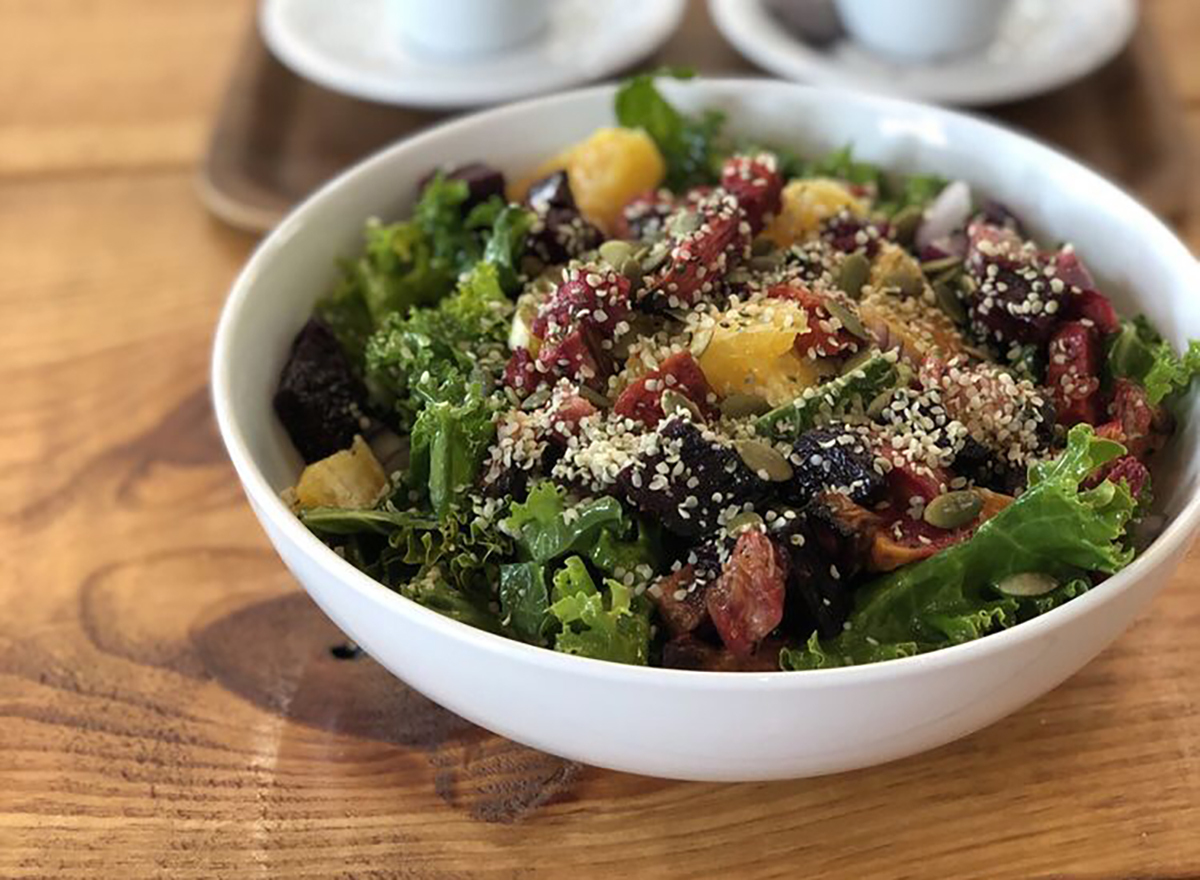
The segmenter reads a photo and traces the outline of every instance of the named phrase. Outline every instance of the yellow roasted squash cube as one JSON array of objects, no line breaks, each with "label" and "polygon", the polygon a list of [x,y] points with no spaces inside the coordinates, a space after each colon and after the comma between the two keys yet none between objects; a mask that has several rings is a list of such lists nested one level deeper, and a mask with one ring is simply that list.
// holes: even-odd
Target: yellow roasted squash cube
[{"label": "yellow roasted squash cube", "polygon": [[523,197],[530,183],[556,170],[565,169],[578,207],[584,216],[607,232],[612,232],[624,206],[639,193],[659,187],[665,176],[665,163],[653,139],[641,129],[612,127],[599,129],[585,140],[574,145],[538,168],[531,178],[520,185],[518,197]]},{"label": "yellow roasted squash cube", "polygon": [[332,507],[350,509],[374,507],[382,498],[388,487],[387,477],[368,444],[360,436],[356,436],[350,449],[339,451],[305,467],[295,488],[295,498],[300,508]]},{"label": "yellow roasted squash cube", "polygon": [[839,181],[828,178],[805,178],[791,181],[783,189],[781,199],[781,209],[769,226],[764,230],[763,235],[780,247],[787,247],[816,237],[821,221],[845,209],[857,216],[865,216],[867,212],[866,206]]}]

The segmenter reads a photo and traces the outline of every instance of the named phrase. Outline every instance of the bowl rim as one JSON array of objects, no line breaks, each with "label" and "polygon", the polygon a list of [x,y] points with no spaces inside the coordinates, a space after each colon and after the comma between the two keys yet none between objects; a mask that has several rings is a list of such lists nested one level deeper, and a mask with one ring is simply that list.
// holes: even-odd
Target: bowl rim
[{"label": "bowl rim", "polygon": [[[540,109],[551,115],[556,107],[613,94],[617,86],[611,83],[531,98],[455,118],[384,147],[339,173],[299,203],[256,247],[233,282],[217,323],[209,386],[220,435],[253,509],[328,577],[360,595],[475,651],[544,667],[560,673],[635,685],[668,685],[696,691],[767,691],[800,686],[829,687],[871,683],[922,674],[982,658],[1036,639],[1115,600],[1145,574],[1181,551],[1200,526],[1200,491],[1195,492],[1151,544],[1132,563],[1085,594],[1046,613],[1002,631],[923,654],[860,665],[809,670],[730,673],[631,665],[567,654],[531,645],[461,623],[401,595],[355,568],[306,528],[270,486],[251,454],[232,404],[231,342],[240,316],[260,277],[308,215],[347,184],[416,145],[451,138],[515,112]],[[748,77],[701,77],[688,82],[688,89],[779,91],[850,102],[881,114],[919,115],[973,128],[1007,143],[1018,143],[1033,151],[1038,160],[1061,164],[1086,177],[1092,189],[1124,203],[1131,227],[1140,228],[1142,237],[1167,250],[1200,291],[1200,265],[1175,233],[1130,194],[1086,165],[1039,140],[968,113],[897,98]]]}]

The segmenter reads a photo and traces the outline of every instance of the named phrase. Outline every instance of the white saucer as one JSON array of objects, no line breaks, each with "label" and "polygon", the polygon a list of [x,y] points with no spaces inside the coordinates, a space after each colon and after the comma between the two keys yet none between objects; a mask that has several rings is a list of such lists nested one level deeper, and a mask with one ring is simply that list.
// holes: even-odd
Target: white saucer
[{"label": "white saucer", "polygon": [[552,6],[550,23],[540,37],[510,52],[467,60],[450,60],[427,56],[405,45],[387,24],[386,0],[263,0],[258,25],[271,52],[296,73],[327,88],[361,98],[384,103],[437,108],[466,107],[500,102],[579,84],[626,69],[648,55],[676,29],[685,10],[686,0],[558,0]]},{"label": "white saucer", "polygon": [[751,61],[782,77],[815,84],[853,88],[940,103],[963,105],[987,105],[1017,100],[1058,88],[1097,69],[1116,55],[1133,35],[1137,20],[1137,0],[1015,0],[994,43],[980,52],[927,64],[907,65],[886,61],[845,38],[825,48],[814,47],[784,27],[771,13],[763,0],[708,0],[713,19],[726,38]]}]

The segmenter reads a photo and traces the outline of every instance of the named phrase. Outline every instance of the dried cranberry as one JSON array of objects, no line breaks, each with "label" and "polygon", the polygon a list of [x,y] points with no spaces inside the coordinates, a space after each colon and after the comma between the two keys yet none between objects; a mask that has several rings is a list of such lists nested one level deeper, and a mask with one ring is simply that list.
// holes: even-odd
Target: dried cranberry
[{"label": "dried cranberry", "polygon": [[693,356],[688,352],[677,352],[664,360],[659,368],[633,382],[621,393],[614,405],[614,413],[645,423],[653,428],[663,417],[661,399],[663,391],[670,389],[682,394],[695,403],[706,417],[716,416],[716,409],[710,401],[715,398],[710,385]]},{"label": "dried cranberry", "polygon": [[1099,374],[1102,362],[1102,350],[1098,334],[1094,328],[1080,321],[1064,323],[1055,334],[1048,347],[1047,387],[1054,401],[1058,423],[1068,427],[1079,423],[1098,424],[1102,417]]},{"label": "dried cranberry", "polygon": [[530,329],[533,335],[542,340],[551,342],[571,329],[581,326],[601,330],[604,338],[611,338],[617,325],[626,318],[630,310],[630,280],[607,266],[590,265],[575,269],[571,269],[557,289],[539,309]]},{"label": "dried cranberry", "polygon": [[721,575],[706,593],[705,602],[710,618],[727,649],[737,655],[750,655],[759,642],[778,626],[783,617],[788,558],[765,533],[757,529],[749,529],[741,533]]},{"label": "dried cranberry", "polygon": [[564,377],[597,390],[603,390],[607,385],[607,377],[612,374],[614,365],[611,359],[598,343],[595,330],[583,325],[567,331],[565,335],[556,334],[553,340],[543,342],[537,356],[538,368],[559,377]]},{"label": "dried cranberry", "polygon": [[726,160],[721,171],[721,186],[735,198],[744,212],[753,234],[760,233],[769,219],[779,212],[781,205],[781,194],[784,182],[777,169],[777,159],[767,152],[752,156],[736,155]]}]

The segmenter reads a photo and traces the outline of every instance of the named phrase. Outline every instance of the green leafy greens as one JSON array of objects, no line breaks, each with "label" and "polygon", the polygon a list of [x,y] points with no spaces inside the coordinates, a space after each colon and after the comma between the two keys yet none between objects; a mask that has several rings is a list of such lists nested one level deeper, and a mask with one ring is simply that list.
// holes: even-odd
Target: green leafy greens
[{"label": "green leafy greens", "polygon": [[392,315],[404,315],[415,307],[433,305],[454,290],[460,274],[473,270],[480,260],[496,267],[498,280],[505,291],[514,293],[517,282],[516,264],[525,235],[532,223],[532,214],[517,205],[506,205],[496,197],[463,213],[470,192],[466,181],[448,179],[440,174],[425,186],[409,220],[385,225],[374,219],[365,224],[365,249],[358,258],[341,262],[342,277],[332,291],[316,305],[316,313],[330,326],[354,363],[360,363],[370,335]]},{"label": "green leafy greens", "polygon": [[618,122],[623,127],[644,129],[655,142],[666,163],[666,186],[674,191],[682,191],[692,186],[714,183],[719,175],[720,164],[726,153],[721,143],[721,133],[725,118],[723,113],[711,109],[697,116],[684,115],[664,98],[655,85],[656,76],[665,75],[680,79],[689,79],[695,74],[687,69],[676,68],[654,73],[637,75],[625,81],[618,90],[615,100],[615,109]]},{"label": "green leafy greens", "polygon": [[[633,575],[640,566],[644,574],[657,570],[660,555],[656,536],[641,522],[629,517],[615,498],[607,497],[571,504],[562,488],[546,480],[533,486],[524,502],[513,504],[503,529],[513,537],[521,561],[501,566],[500,602],[507,624],[525,641],[543,645],[553,635],[555,649],[606,659],[643,658],[621,662],[645,662],[649,641],[648,604],[641,598],[634,599],[621,579]],[[603,591],[596,588],[584,563],[613,578],[605,581]]]},{"label": "green leafy greens", "polygon": [[1110,344],[1107,368],[1112,376],[1132,379],[1145,387],[1150,403],[1157,405],[1167,398],[1186,389],[1200,373],[1200,340],[1191,341],[1182,356],[1176,353],[1143,315],[1131,321],[1122,321],[1121,329]]},{"label": "green leafy greens", "polygon": [[320,507],[299,514],[305,525],[343,553],[346,558],[369,575],[411,599],[462,622],[493,632],[505,632],[491,606],[492,588],[500,572],[499,560],[512,557],[513,542],[495,527],[480,523],[473,513],[453,511],[441,518],[413,510],[400,510],[387,506],[372,510],[350,510]]},{"label": "green leafy greens", "polygon": [[[1014,503],[981,525],[972,538],[930,558],[904,567],[861,588],[845,632],[826,642],[811,640],[807,647],[783,650],[780,664],[787,670],[866,663],[914,654],[974,639],[1042,612],[1086,589],[1086,572],[1115,573],[1132,560],[1133,552],[1125,543],[1125,528],[1136,508],[1127,486],[1105,480],[1092,489],[1080,489],[1085,479],[1103,464],[1124,454],[1121,444],[1096,437],[1089,425],[1071,429],[1066,448],[1056,460],[1030,466],[1029,487]],[[1027,572],[1047,573],[1065,585],[1041,598],[1018,598],[1001,594],[994,586],[1007,576]]]}]

